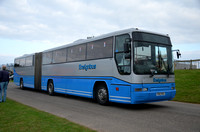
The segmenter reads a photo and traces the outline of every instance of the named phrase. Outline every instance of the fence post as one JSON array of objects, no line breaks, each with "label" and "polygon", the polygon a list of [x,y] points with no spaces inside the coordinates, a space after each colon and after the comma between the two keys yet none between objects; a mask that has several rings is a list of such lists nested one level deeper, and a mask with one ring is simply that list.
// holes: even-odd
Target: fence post
[{"label": "fence post", "polygon": [[192,69],[192,60],[190,60],[190,69]]},{"label": "fence post", "polygon": [[174,61],[174,71],[176,68],[176,61]]}]

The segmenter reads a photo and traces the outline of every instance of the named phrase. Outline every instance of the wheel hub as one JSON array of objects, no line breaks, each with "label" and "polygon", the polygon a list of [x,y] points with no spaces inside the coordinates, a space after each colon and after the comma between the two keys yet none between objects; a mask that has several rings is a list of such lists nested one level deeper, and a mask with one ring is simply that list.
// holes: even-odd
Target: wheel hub
[{"label": "wheel hub", "polygon": [[107,93],[105,89],[101,89],[98,91],[98,95],[99,99],[103,101],[104,100],[107,98]]}]

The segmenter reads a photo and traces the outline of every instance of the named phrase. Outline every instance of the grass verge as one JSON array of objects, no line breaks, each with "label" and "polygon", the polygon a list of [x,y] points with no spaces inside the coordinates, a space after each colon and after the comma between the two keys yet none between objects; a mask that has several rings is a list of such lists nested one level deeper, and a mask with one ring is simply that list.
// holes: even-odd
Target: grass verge
[{"label": "grass verge", "polygon": [[196,70],[175,70],[175,76],[176,90],[177,90],[175,98],[172,100],[177,101],[193,103],[199,103],[200,105],[200,69]]},{"label": "grass verge", "polygon": [[63,118],[58,117],[45,112],[43,112],[25,105],[19,103],[9,99],[7,99],[5,103],[0,103],[0,132],[39,132],[37,131],[43,132],[47,132],[45,131],[52,132],[56,131],[63,132],[61,131],[74,132],[89,132],[94,131],[87,128],[71,122]]}]

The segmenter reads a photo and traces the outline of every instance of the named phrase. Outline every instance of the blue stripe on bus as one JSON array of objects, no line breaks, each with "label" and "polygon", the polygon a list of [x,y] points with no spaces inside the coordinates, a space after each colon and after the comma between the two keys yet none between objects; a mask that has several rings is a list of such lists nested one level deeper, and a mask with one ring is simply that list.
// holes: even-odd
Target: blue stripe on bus
[{"label": "blue stripe on bus", "polygon": [[[79,76],[81,77],[66,76],[62,77],[58,76],[54,77],[55,76],[42,76],[41,86],[42,90],[47,91],[47,84],[49,79],[52,79],[54,84],[54,91],[57,93],[67,94],[85,97],[89,98],[93,98],[93,87],[96,81],[104,81],[107,85],[109,93],[109,101],[114,102],[120,103],[135,104],[151,102],[166,100],[170,100],[174,98],[176,91],[177,90],[171,90],[171,87],[175,87],[175,83],[149,84],[132,84],[113,77],[87,77]],[[34,76],[23,76],[16,74],[14,80],[15,84],[19,86],[20,78],[23,78],[24,82],[24,86],[34,88]],[[135,92],[135,88],[145,88],[143,87],[148,88],[148,91]],[[157,96],[156,94],[160,92],[164,92],[166,96]]]}]

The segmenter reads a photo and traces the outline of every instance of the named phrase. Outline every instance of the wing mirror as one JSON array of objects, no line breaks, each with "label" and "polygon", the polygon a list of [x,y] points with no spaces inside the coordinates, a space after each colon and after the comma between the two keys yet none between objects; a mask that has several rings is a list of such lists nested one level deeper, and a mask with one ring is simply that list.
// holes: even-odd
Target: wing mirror
[{"label": "wing mirror", "polygon": [[177,55],[178,60],[181,56],[181,54],[179,50],[176,52]]},{"label": "wing mirror", "polygon": [[177,58],[178,60],[181,56],[180,50],[178,49],[174,49],[176,50],[172,50],[172,52],[176,51]]}]

